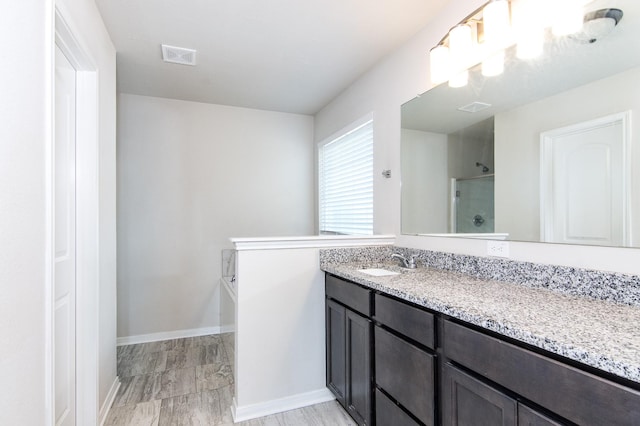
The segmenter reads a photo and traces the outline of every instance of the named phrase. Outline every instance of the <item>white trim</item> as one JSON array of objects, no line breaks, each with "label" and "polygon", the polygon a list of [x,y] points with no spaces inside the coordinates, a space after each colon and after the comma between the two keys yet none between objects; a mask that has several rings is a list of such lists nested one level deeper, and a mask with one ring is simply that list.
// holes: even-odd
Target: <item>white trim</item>
[{"label": "white trim", "polygon": [[230,240],[238,251],[247,250],[280,249],[315,248],[348,247],[378,245],[393,245],[395,241],[395,235],[350,236],[323,236],[281,237],[253,238],[231,238]]},{"label": "white trim", "polygon": [[117,375],[106,397],[104,402],[100,408],[98,422],[99,426],[103,426],[107,418],[121,384],[118,376]]},{"label": "white trim", "polygon": [[339,130],[317,143],[318,148],[323,145],[327,144],[362,126],[368,122],[374,120],[374,113],[370,112]]},{"label": "white trim", "polygon": [[208,327],[193,329],[171,331],[129,336],[121,337],[117,337],[117,346],[144,343],[183,338],[193,337],[224,333],[218,325],[214,327]]},{"label": "white trim", "polygon": [[[99,152],[98,119],[98,75],[96,63],[90,54],[90,50],[78,35],[80,33],[71,18],[72,14],[59,2],[53,12],[53,28],[52,53],[57,45],[76,70],[76,175],[76,297],[76,360],[75,419],[77,424],[94,424],[98,418],[99,390],[99,323],[98,315],[99,299],[99,227],[98,207],[99,199],[98,176]],[[54,371],[52,363],[52,369],[46,373],[51,376],[51,397],[55,399],[53,375]],[[55,93],[55,64],[52,64],[52,75],[53,93]],[[51,338],[51,356],[52,362],[54,357],[54,334]],[[51,408],[51,416],[55,421],[55,408]],[[55,120],[55,107],[53,113],[52,133]],[[50,317],[51,325],[55,327],[53,316]],[[48,178],[53,179],[53,167]],[[50,231],[53,242],[53,227]],[[49,202],[53,203],[53,192]],[[52,147],[56,144],[53,138]]]},{"label": "white trim", "polygon": [[239,407],[234,397],[231,409],[234,423],[236,423],[269,415],[296,409],[320,403],[331,401],[336,397],[326,388],[313,391],[255,404]]},{"label": "white trim", "polygon": [[477,239],[496,240],[505,240],[509,238],[509,233],[434,233],[430,234],[416,234],[420,236],[442,237],[465,238]]}]

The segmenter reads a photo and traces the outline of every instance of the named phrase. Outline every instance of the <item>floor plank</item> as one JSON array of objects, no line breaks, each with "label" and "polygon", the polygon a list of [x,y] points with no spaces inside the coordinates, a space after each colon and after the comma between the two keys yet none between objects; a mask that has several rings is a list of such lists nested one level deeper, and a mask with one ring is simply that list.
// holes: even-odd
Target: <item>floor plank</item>
[{"label": "floor plank", "polygon": [[[232,332],[219,335],[201,336],[117,347],[118,362],[117,366],[121,384],[104,426],[174,426],[189,425],[234,426],[230,408],[233,397],[233,385],[234,337]],[[347,426],[356,424],[335,401],[324,403],[246,421],[236,424],[244,426]]]}]

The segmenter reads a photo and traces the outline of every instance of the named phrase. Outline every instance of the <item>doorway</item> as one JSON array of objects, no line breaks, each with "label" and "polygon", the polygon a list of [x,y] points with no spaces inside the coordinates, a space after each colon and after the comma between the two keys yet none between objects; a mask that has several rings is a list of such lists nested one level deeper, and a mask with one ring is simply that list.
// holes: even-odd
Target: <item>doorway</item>
[{"label": "doorway", "polygon": [[52,101],[54,138],[50,151],[49,189],[51,210],[49,220],[50,225],[52,278],[49,336],[49,369],[50,385],[47,390],[52,422],[57,425],[94,424],[98,421],[98,349],[99,241],[98,120],[98,72],[94,61],[82,46],[61,10],[55,7],[55,49],[52,77],[54,97]]}]

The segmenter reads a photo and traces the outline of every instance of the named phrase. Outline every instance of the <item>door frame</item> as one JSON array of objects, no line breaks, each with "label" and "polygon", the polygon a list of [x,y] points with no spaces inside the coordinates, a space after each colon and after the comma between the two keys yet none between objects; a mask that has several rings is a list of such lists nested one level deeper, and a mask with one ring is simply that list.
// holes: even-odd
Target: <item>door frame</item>
[{"label": "door frame", "polygon": [[622,173],[623,187],[622,191],[623,197],[623,215],[622,219],[623,235],[623,243],[626,248],[632,246],[632,229],[631,202],[632,198],[631,187],[631,110],[613,114],[559,128],[554,129],[540,133],[540,242],[549,241],[553,232],[554,222],[552,211],[553,201],[553,159],[552,146],[556,138],[602,127],[620,122],[622,126],[622,157],[623,169]]},{"label": "door frame", "polygon": [[[76,367],[76,424],[94,424],[98,423],[99,373],[98,327],[99,269],[99,144],[98,111],[99,100],[98,89],[98,68],[88,49],[79,36],[70,14],[62,4],[55,4],[53,20],[51,55],[57,45],[77,71],[76,104]],[[55,139],[53,130],[55,121],[55,63],[51,60],[51,97],[48,101],[51,106],[51,139],[47,141],[46,176],[47,204],[46,221],[48,243],[47,254],[47,268],[48,280],[47,289],[45,358],[47,423],[53,425],[55,421],[54,365],[54,309],[53,284],[54,228],[53,224],[54,180],[53,168]]]}]

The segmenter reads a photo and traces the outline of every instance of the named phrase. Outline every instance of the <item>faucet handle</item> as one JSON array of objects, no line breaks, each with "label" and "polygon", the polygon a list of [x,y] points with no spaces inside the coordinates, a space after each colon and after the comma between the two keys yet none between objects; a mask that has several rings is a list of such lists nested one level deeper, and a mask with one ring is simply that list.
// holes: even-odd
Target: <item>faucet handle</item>
[{"label": "faucet handle", "polygon": [[417,267],[416,260],[418,256],[414,254],[410,256],[407,262],[408,264],[408,268],[410,269],[414,269]]}]

